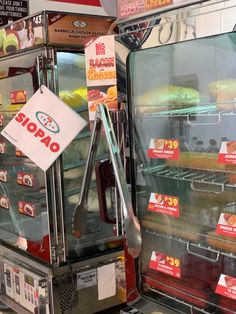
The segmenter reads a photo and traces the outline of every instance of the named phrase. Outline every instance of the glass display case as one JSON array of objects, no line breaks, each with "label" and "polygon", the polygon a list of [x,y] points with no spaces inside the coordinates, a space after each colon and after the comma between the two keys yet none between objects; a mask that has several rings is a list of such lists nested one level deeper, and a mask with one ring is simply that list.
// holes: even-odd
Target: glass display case
[{"label": "glass display case", "polygon": [[[73,234],[72,225],[74,211],[79,201],[82,181],[89,150],[91,133],[88,124],[66,148],[61,155],[45,173],[17,148],[0,135],[0,265],[1,283],[0,300],[20,313],[79,313],[92,313],[124,302],[125,283],[122,234],[118,234],[114,227],[119,219],[117,212],[113,188],[106,187],[106,208],[101,207],[98,200],[97,184],[103,184],[101,167],[109,157],[105,138],[101,137],[97,150],[96,163],[88,194],[88,212],[85,222],[85,234],[78,238]],[[0,36],[3,41],[3,46],[0,50],[0,127],[2,131],[6,125],[38,89],[42,83],[55,93],[69,106],[88,121],[87,94],[83,42],[83,38],[106,33],[114,18],[51,12],[43,12],[34,16],[0,30]],[[106,286],[99,277],[105,267],[112,275],[113,292],[105,293],[100,291]],[[33,22],[35,41],[26,47],[29,20]],[[87,294],[91,295],[92,301],[87,302]],[[113,176],[113,173],[108,173],[106,177]]]},{"label": "glass display case", "polygon": [[[236,214],[235,179],[236,165],[235,110],[236,65],[235,61],[236,45],[236,33],[232,32],[159,46],[155,46],[154,27],[149,32],[149,43],[145,42],[134,50],[124,41],[125,34],[117,37],[117,46],[118,54],[130,48],[127,61],[127,88],[129,120],[132,190],[133,204],[140,221],[143,242],[141,255],[135,262],[127,259],[128,275],[128,299],[138,313],[236,313],[236,290],[235,222]],[[120,47],[124,42],[124,50]],[[128,309],[126,313],[134,313]],[[133,38],[131,33],[126,36]],[[132,35],[138,36],[138,31]]]}]

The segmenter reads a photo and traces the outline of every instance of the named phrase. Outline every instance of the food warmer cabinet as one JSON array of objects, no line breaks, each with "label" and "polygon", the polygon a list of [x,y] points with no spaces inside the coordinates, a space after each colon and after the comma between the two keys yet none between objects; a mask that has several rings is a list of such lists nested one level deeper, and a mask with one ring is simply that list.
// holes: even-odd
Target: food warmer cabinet
[{"label": "food warmer cabinet", "polygon": [[[185,32],[181,32],[181,27],[186,21],[177,20],[176,36],[171,38],[165,34],[167,44],[161,44],[158,40],[158,35],[165,26],[167,15],[174,16],[175,12],[169,12],[162,15],[139,22],[135,21],[131,26],[121,25],[122,30],[128,30],[116,37],[117,66],[119,77],[119,91],[127,102],[129,121],[129,143],[132,201],[141,225],[142,241],[141,255],[135,260],[126,255],[127,295],[129,307],[120,313],[152,314],[157,313],[200,313],[231,314],[236,313],[236,187],[236,139],[235,135],[236,115],[235,99],[236,95],[236,34],[233,30],[199,38],[196,33],[192,32],[193,36],[185,40]],[[190,9],[185,8],[184,12],[194,16]],[[178,10],[177,14],[180,19],[182,10]],[[229,9],[235,11],[235,6]]]},{"label": "food warmer cabinet", "polygon": [[[73,213],[78,203],[90,141],[90,130],[88,124],[68,146],[48,171],[44,172],[1,135],[0,143],[0,243],[1,287],[0,300],[19,313],[93,313],[119,304],[125,300],[125,284],[124,261],[122,243],[122,234],[114,229],[114,219],[116,215],[116,198],[112,188],[106,188],[107,211],[100,214],[99,209],[95,171],[93,174],[88,193],[88,214],[83,223],[86,227],[85,234],[78,238],[74,236],[72,228]],[[17,22],[0,31],[1,35],[0,64],[1,73],[0,88],[1,103],[0,110],[1,131],[24,104],[43,83],[79,114],[88,120],[85,66],[85,57],[83,53],[83,38],[107,33],[113,18],[52,12],[43,12],[29,18],[33,21],[35,42],[28,43],[28,19]],[[101,138],[97,149],[96,166],[97,181],[103,183],[104,176],[102,166],[107,163],[108,151],[105,139]],[[108,172],[105,179],[113,181],[113,174]],[[104,271],[110,279],[107,283]]]}]

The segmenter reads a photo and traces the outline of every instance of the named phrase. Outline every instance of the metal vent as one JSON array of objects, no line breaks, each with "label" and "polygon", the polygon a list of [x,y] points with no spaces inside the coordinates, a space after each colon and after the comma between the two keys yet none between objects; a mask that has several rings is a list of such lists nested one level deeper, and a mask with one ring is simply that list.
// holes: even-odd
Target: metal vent
[{"label": "metal vent", "polygon": [[72,289],[67,288],[63,288],[59,293],[60,307],[62,311],[70,310],[74,308],[78,305],[79,301],[79,296],[77,291]]}]

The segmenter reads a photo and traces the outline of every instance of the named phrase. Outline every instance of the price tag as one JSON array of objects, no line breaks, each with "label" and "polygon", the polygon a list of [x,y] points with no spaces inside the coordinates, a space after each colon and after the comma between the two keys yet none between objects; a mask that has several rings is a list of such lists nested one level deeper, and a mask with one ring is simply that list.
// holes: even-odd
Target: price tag
[{"label": "price tag", "polygon": [[231,277],[223,274],[221,274],[220,278],[216,287],[215,293],[219,294],[231,299],[236,300],[236,278]]},{"label": "price tag", "polygon": [[177,278],[181,278],[181,268],[180,270],[181,264],[180,259],[175,257],[170,256],[160,252],[157,252],[153,251],[152,253],[150,262],[149,267],[155,270],[169,275]]},{"label": "price tag", "polygon": [[96,285],[97,285],[97,276],[96,269],[93,269],[82,272],[78,272],[77,275],[77,289],[79,290],[90,287]]},{"label": "price tag", "polygon": [[236,164],[236,141],[232,141],[230,142],[222,142],[221,145],[220,151],[218,155],[218,162],[222,164]]},{"label": "price tag", "polygon": [[227,213],[221,213],[217,226],[216,233],[218,234],[222,234],[227,236],[236,237],[236,215],[231,214]]},{"label": "price tag", "polygon": [[178,160],[179,158],[179,141],[175,139],[151,139],[147,154],[149,158],[164,159]]},{"label": "price tag", "polygon": [[165,214],[176,217],[179,217],[179,198],[175,196],[172,196],[155,193],[151,193],[150,200],[149,198],[148,210],[154,212]]}]

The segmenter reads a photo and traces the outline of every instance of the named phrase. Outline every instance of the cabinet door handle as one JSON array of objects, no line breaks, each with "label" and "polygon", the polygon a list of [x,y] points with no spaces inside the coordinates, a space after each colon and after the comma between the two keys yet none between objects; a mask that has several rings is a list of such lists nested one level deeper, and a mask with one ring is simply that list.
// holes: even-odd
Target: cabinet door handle
[{"label": "cabinet door handle", "polygon": [[202,114],[201,116],[201,122],[199,118],[198,121],[197,121],[193,118],[200,117],[198,114],[193,114],[189,113],[187,116],[187,123],[193,125],[216,125],[220,124],[221,118],[220,113],[212,114]]},{"label": "cabinet door handle", "polygon": [[[191,188],[193,191],[209,193],[220,194],[224,192],[224,185],[223,183],[219,183],[199,181],[192,181],[191,184]],[[217,189],[210,189],[206,187],[217,187]],[[200,185],[200,187],[196,186],[199,185]]]}]

